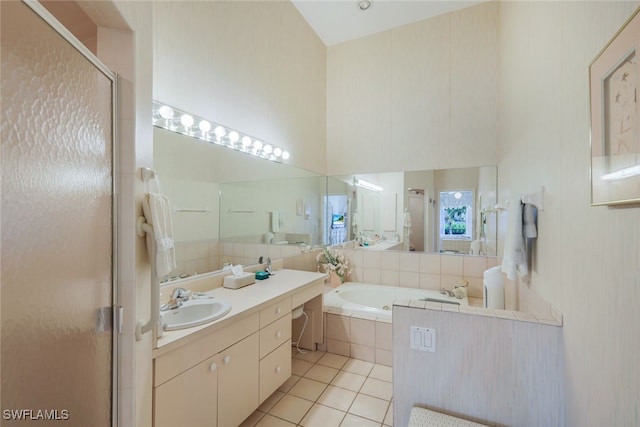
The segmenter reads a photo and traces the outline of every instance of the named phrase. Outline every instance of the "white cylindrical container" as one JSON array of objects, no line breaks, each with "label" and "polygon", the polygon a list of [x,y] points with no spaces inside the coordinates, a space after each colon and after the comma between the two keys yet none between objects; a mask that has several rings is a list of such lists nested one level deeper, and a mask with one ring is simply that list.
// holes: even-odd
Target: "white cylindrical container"
[{"label": "white cylindrical container", "polygon": [[501,266],[495,266],[483,272],[483,291],[484,307],[492,309],[505,309],[504,296],[504,279],[501,270]]}]

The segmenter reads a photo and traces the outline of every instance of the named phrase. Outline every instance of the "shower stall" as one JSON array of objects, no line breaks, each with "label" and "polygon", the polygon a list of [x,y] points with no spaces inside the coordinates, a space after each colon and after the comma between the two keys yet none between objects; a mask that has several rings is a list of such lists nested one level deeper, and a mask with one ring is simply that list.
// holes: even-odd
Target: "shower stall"
[{"label": "shower stall", "polygon": [[0,310],[1,316],[1,401],[4,425],[42,425],[69,420],[70,425],[107,426],[115,423],[116,406],[114,396],[116,374],[114,353],[117,346],[117,333],[112,327],[115,310],[114,167],[114,118],[115,76],[98,61],[37,2],[1,1],[1,262]]}]

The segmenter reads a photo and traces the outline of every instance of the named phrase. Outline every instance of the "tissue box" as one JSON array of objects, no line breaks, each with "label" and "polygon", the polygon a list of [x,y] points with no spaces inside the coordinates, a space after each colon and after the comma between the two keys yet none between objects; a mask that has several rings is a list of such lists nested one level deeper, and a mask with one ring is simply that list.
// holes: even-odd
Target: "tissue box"
[{"label": "tissue box", "polygon": [[225,276],[223,283],[223,287],[233,289],[238,289],[245,286],[255,283],[255,277],[254,273],[245,272],[238,276],[233,275]]}]

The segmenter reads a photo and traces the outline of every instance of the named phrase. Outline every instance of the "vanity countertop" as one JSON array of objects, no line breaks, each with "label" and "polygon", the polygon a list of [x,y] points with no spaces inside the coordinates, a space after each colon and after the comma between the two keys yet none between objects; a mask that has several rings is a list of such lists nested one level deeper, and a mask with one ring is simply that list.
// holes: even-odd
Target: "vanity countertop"
[{"label": "vanity countertop", "polygon": [[212,322],[202,325],[175,331],[164,331],[161,337],[157,338],[157,344],[153,352],[154,358],[173,350],[192,341],[216,331],[240,319],[259,311],[270,303],[304,290],[308,287],[314,286],[318,281],[326,278],[326,273],[320,273],[286,269],[276,271],[276,274],[264,280],[258,281],[254,284],[235,290],[222,287],[216,288],[205,293],[216,298],[228,301],[232,307],[231,311],[226,315]]}]

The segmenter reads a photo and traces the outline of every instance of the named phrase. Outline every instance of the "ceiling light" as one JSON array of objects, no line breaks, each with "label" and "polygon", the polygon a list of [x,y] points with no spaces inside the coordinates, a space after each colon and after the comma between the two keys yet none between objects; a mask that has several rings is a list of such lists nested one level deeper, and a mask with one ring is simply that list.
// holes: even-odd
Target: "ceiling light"
[{"label": "ceiling light", "polygon": [[383,187],[382,187],[359,178],[354,178],[354,185],[358,187],[364,188],[369,190],[379,192],[383,191]]},{"label": "ceiling light", "polygon": [[357,3],[359,8],[364,11],[365,10],[369,9],[372,5],[372,1],[370,0],[359,0]]}]

